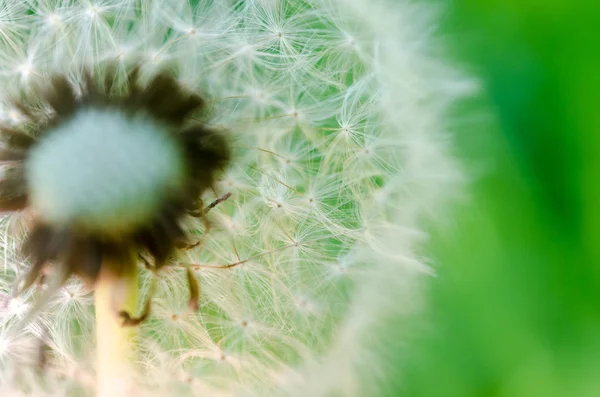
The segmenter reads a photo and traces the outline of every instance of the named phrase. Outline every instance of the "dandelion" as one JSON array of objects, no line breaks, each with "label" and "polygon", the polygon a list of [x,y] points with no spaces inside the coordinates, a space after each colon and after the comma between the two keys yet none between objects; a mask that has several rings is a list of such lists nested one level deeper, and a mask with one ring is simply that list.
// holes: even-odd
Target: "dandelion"
[{"label": "dandelion", "polygon": [[[136,395],[371,395],[385,383],[387,349],[399,339],[385,331],[386,321],[418,310],[419,286],[431,273],[420,250],[427,218],[438,213],[462,178],[459,167],[449,155],[446,109],[472,89],[472,83],[433,55],[431,33],[435,14],[430,5],[410,2],[301,0],[153,1],[113,0],[75,2],[52,0],[0,2],[0,122],[4,125],[2,209],[13,211],[2,219],[2,265],[0,287],[10,312],[0,323],[0,369],[9,395],[42,395],[49,392],[82,395],[102,395],[103,355],[115,348],[111,363],[126,362],[136,371],[123,379]],[[35,361],[34,342],[45,347],[44,379],[32,376]],[[127,322],[141,312],[144,319],[136,329],[119,327],[117,312]],[[106,269],[119,277],[120,282],[103,282]],[[110,328],[93,323],[95,318],[113,318]],[[28,321],[22,334],[10,333],[25,317]],[[207,214],[199,207],[218,200]],[[152,302],[152,310],[145,314],[145,302]],[[191,295],[197,309],[188,310]],[[35,283],[42,274],[49,283]],[[201,213],[207,220],[187,216]]]}]

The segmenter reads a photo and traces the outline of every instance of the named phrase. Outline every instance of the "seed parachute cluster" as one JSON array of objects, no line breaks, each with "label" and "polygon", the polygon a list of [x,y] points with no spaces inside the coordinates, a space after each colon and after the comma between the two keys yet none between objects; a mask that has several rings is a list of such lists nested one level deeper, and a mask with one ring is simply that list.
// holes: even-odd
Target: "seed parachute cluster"
[{"label": "seed parachute cluster", "polygon": [[[103,256],[117,256],[133,247],[142,253],[138,264],[141,301],[152,295],[152,312],[139,328],[136,396],[378,396],[403,376],[395,371],[406,341],[407,323],[421,305],[421,287],[432,273],[422,246],[430,220],[444,218],[443,208],[463,181],[462,171],[451,155],[449,110],[454,102],[471,92],[475,85],[447,63],[433,37],[436,13],[429,4],[410,0],[0,0],[0,121],[3,125],[0,209],[14,212],[0,221],[0,395],[22,396],[93,395],[95,375],[94,306],[86,280],[92,285]],[[20,335],[11,331],[46,292],[43,283],[14,295],[14,285],[33,285],[41,272],[51,280],[77,274],[66,281]],[[187,311],[190,279],[200,288],[199,311]],[[201,207],[229,193],[230,197],[206,214],[210,232],[203,223]],[[45,372],[42,380],[35,374],[42,349]]]}]

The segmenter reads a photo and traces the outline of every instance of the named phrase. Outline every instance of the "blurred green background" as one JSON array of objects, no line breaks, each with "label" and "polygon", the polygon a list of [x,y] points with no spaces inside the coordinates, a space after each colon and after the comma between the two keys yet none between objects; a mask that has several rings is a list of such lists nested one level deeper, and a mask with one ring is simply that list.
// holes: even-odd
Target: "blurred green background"
[{"label": "blurred green background", "polygon": [[470,201],[455,212],[450,227],[441,228],[431,243],[438,275],[429,287],[431,312],[412,331],[410,349],[403,348],[392,395],[446,397],[509,397],[600,396],[600,90],[600,2],[504,0],[457,0],[443,3],[445,20],[441,29],[452,45],[452,57],[482,79],[484,94],[456,109],[457,152],[477,174]]}]

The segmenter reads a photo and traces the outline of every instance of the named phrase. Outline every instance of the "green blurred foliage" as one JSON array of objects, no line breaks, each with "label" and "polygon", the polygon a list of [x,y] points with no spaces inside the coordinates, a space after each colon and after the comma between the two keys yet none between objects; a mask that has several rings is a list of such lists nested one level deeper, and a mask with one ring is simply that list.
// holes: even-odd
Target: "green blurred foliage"
[{"label": "green blurred foliage", "polygon": [[[443,29],[453,46],[454,57],[482,79],[484,94],[457,110],[458,153],[478,174],[470,192],[472,199],[453,214],[452,226],[438,233],[431,244],[438,274],[429,288],[431,310],[413,331],[412,348],[398,353],[401,378],[391,395],[462,397],[560,397],[600,396],[600,3],[514,0],[456,0],[444,5],[447,11]],[[490,112],[493,120],[483,123],[472,116]]]}]

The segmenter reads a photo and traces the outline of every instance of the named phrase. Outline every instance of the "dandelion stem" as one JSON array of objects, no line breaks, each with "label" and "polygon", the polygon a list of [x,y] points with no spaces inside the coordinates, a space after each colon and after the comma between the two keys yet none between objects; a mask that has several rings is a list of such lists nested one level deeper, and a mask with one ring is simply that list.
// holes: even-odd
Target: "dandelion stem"
[{"label": "dandelion stem", "polygon": [[[129,255],[129,263],[124,263],[119,265],[103,263],[102,269],[96,285],[95,294],[96,319],[97,357],[97,392],[96,397],[121,397],[127,395],[131,384],[132,365],[135,354],[135,340],[137,332],[137,327],[123,327],[123,320],[118,314],[119,312],[136,313],[138,306],[137,269],[136,263],[137,255]],[[115,274],[114,269],[120,269],[120,274]]]}]

